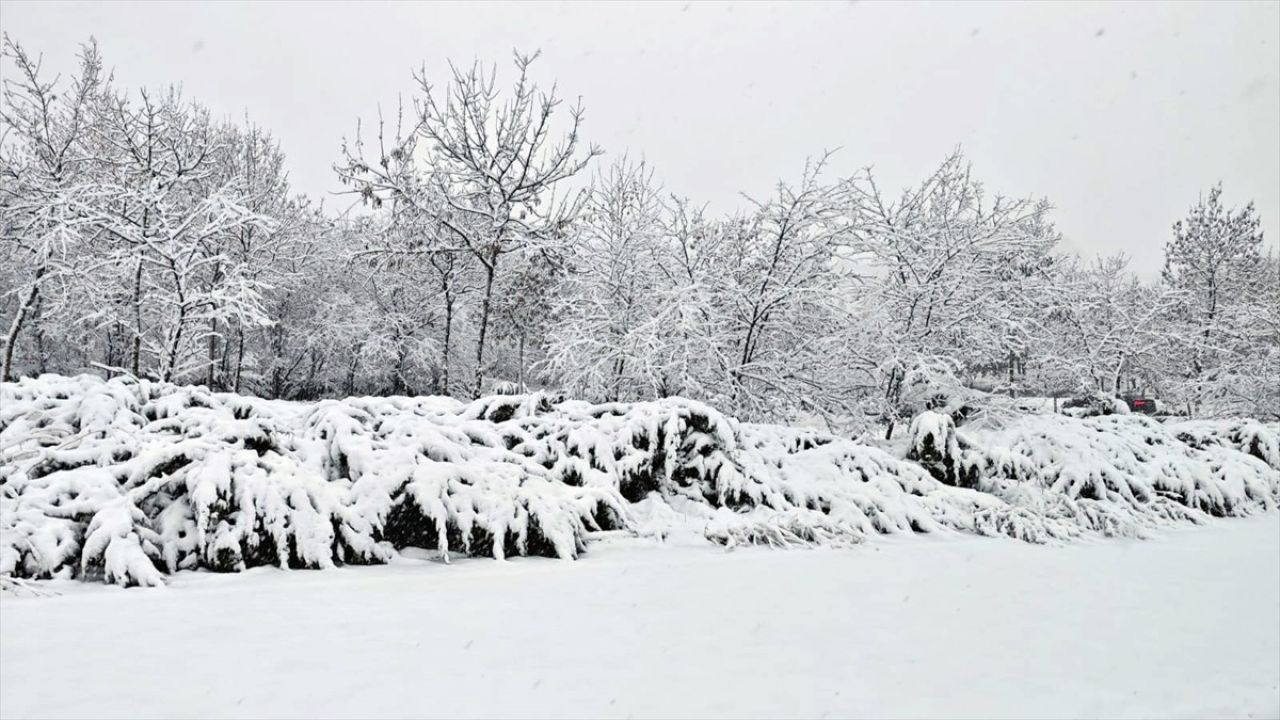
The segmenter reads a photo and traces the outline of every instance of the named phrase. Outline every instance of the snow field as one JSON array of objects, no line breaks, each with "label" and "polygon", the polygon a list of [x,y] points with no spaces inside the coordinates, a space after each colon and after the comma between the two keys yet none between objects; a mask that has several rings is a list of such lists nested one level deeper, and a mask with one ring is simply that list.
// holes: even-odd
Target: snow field
[{"label": "snow field", "polygon": [[1211,520],[1204,527],[1164,529],[1151,541],[1086,539],[1062,548],[973,537],[895,536],[849,551],[827,549],[781,552],[746,547],[727,554],[701,543],[628,539],[594,542],[589,556],[574,564],[538,558],[442,563],[402,556],[386,566],[286,573],[269,567],[232,575],[179,571],[164,589],[144,593],[59,579],[42,585],[60,596],[0,599],[0,716],[17,718],[302,717],[947,717],[1276,718],[1280,706],[1280,513],[1238,520]]}]

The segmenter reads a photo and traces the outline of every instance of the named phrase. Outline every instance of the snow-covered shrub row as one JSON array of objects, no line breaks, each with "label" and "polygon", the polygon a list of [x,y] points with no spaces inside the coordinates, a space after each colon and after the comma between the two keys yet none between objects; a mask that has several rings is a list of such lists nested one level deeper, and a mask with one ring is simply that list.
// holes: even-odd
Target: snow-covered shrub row
[{"label": "snow-covered shrub row", "polygon": [[625,516],[624,501],[615,487],[571,482],[572,468],[550,451],[548,434],[564,429],[554,423],[496,422],[482,417],[504,413],[503,407],[468,407],[444,399],[356,399],[289,411],[256,400],[157,383],[47,376],[3,385],[0,442],[3,451],[0,574],[33,577],[67,574],[125,584],[158,585],[163,573],[196,567],[229,572],[259,565],[324,568],[339,562],[385,562],[398,546],[410,544],[476,554],[540,554],[573,558],[582,548],[585,531]]},{"label": "snow-covered shrub row", "polygon": [[1238,516],[1275,508],[1280,500],[1280,467],[1275,463],[1277,430],[1253,421],[1234,421],[1164,424],[1142,415],[1108,415],[1080,419],[1056,415],[1026,415],[997,428],[956,429],[949,416],[925,412],[912,425],[912,445],[907,455],[943,482],[993,495],[1044,520],[1052,536],[1072,536],[1088,530],[1111,535],[1140,535],[1150,527],[1169,520],[1199,521],[1207,516]]},{"label": "snow-covered shrub row", "polygon": [[1280,470],[1280,423],[1267,424],[1248,419],[1229,421],[1211,421],[1197,420],[1183,421],[1173,424],[1171,428],[1180,440],[1198,449],[1216,445],[1237,449],[1261,460],[1274,469]]},{"label": "snow-covered shrub row", "polygon": [[692,527],[721,544],[855,542],[868,533],[958,528],[980,530],[971,511],[992,500],[941,485],[917,467],[870,448],[816,434],[762,426],[745,426],[700,403],[675,399],[642,403],[593,405],[536,395],[500,395],[465,404],[445,398],[357,398],[306,405],[276,403],[160,383],[46,376],[1,386],[0,441],[4,460],[0,476],[0,574],[16,577],[76,576],[126,584],[159,585],[164,574],[183,569],[234,571],[258,565],[323,569],[338,563],[385,563],[404,545],[495,557],[531,554],[568,558],[578,556],[590,531],[616,529],[663,534],[677,527]]},{"label": "snow-covered shrub row", "polygon": [[661,535],[690,530],[720,544],[850,544],[875,534],[952,530],[1039,542],[1093,532],[1135,534],[1161,520],[1189,520],[1274,507],[1280,491],[1275,429],[1253,423],[1164,426],[1145,417],[1026,416],[997,429],[957,431],[950,416],[925,412],[913,422],[906,458],[816,431],[740,423],[703,404],[680,399],[595,405],[538,394],[493,396],[467,403],[445,398],[357,398],[308,404],[275,402],[153,382],[45,376],[0,386],[0,575],[11,579],[68,576],[125,584],[160,585],[165,574],[185,569],[236,571],[263,564],[304,569],[389,561],[402,547],[428,548],[449,555],[578,557],[594,530]]},{"label": "snow-covered shrub row", "polygon": [[988,535],[1005,535],[1039,543],[1060,534],[1041,520],[993,496],[940,481],[917,462],[900,459],[883,450],[805,430],[799,431],[773,426],[743,424],[740,431],[739,458],[742,482],[750,491],[754,507],[768,508],[782,517],[802,519],[805,527],[820,539],[828,542],[877,534],[928,532],[949,529]]},{"label": "snow-covered shrub row", "polygon": [[291,436],[281,431],[281,422],[248,399],[153,383],[104,382],[88,375],[74,378],[46,377],[5,384],[0,392],[0,447],[3,453],[0,496],[0,574],[36,577],[64,573],[126,584],[160,585],[163,571],[200,567],[229,571],[260,564],[329,567],[335,515],[342,506],[338,491],[294,452]]}]

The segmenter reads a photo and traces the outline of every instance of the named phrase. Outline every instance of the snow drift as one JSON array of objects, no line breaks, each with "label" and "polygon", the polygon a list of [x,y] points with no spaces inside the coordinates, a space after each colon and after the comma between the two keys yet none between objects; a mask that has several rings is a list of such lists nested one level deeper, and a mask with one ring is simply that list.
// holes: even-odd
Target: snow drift
[{"label": "snow drift", "polygon": [[959,431],[945,414],[925,413],[914,420],[905,457],[820,433],[775,426],[742,424],[701,403],[683,400],[594,405],[539,394],[489,397],[468,404],[445,398],[361,398],[305,404],[275,402],[167,384],[87,376],[46,376],[0,385],[0,576],[12,579],[69,576],[129,585],[156,585],[177,570],[237,571],[262,564],[301,569],[388,562],[403,547],[422,547],[450,555],[578,557],[595,531],[655,534],[692,530],[719,544],[850,544],[881,533],[957,531],[1040,542],[1091,533],[1139,535],[1159,523],[1246,514],[1275,507],[1280,497],[1280,460],[1276,428],[1252,422],[1161,424],[1148,418],[1027,416],[996,430]]}]

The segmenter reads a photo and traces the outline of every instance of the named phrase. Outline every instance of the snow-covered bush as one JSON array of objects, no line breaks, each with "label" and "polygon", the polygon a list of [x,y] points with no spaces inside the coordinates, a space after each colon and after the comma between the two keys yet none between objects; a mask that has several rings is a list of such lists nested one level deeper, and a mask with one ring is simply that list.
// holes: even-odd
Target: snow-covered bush
[{"label": "snow-covered bush", "polygon": [[[371,398],[341,402],[323,401],[302,420],[302,433],[321,474],[343,490],[347,501],[340,512],[339,555],[343,561],[376,562],[388,556],[383,541],[394,547],[412,546],[496,557],[531,554],[571,558],[583,550],[586,530],[609,527],[608,519],[624,513],[623,501],[612,488],[564,483],[546,434],[556,423],[539,421],[531,414],[542,400],[535,396],[503,396],[471,404],[454,413],[434,398],[406,402]],[[503,418],[499,421],[483,419],[485,415]]]},{"label": "snow-covered bush", "polygon": [[403,547],[427,548],[450,555],[579,557],[593,532],[615,530],[660,536],[690,531],[722,545],[848,545],[877,534],[956,531],[1042,542],[1093,532],[1135,535],[1161,521],[1244,514],[1276,506],[1280,491],[1275,428],[1251,422],[1162,424],[1141,415],[1076,419],[1053,415],[1021,416],[999,428],[956,427],[950,415],[927,411],[913,421],[905,457],[813,430],[741,423],[702,403],[676,398],[649,402],[590,404],[539,393],[491,396],[468,403],[441,397],[354,398],[310,404],[282,403],[148,381],[44,376],[0,385],[0,575],[9,584],[27,578],[74,577],[130,585],[156,585],[179,570],[237,571],[256,566],[323,569],[341,564],[386,563]]},{"label": "snow-covered bush", "polygon": [[1254,420],[1242,419],[1233,421],[1182,421],[1171,426],[1178,439],[1194,447],[1202,449],[1214,445],[1230,447],[1262,460],[1274,469],[1280,470],[1280,423],[1265,424]]},{"label": "snow-covered bush", "polygon": [[1025,416],[998,429],[971,429],[959,439],[965,472],[976,478],[976,488],[1048,518],[1068,520],[1083,529],[1111,534],[1140,535],[1147,528],[1166,520],[1198,521],[1207,516],[1237,516],[1275,508],[1280,498],[1280,471],[1250,453],[1255,437],[1263,448],[1276,436],[1257,423],[1240,426],[1257,430],[1253,436],[1227,428],[1200,431],[1204,441],[1191,444],[1183,440],[1189,434],[1142,415],[1110,415],[1080,419],[1051,415]]},{"label": "snow-covered bush", "polygon": [[975,482],[975,468],[964,462],[954,421],[951,416],[927,410],[914,418],[909,430],[911,444],[906,458],[920,464],[935,478],[945,484],[962,487],[972,487]]},{"label": "snow-covered bush", "polygon": [[3,386],[4,413],[0,414],[0,445],[4,446],[6,511],[0,523],[0,570],[30,577],[75,574],[126,584],[159,584],[160,572],[199,567],[225,571],[265,564],[299,567],[330,567],[333,517],[337,501],[329,484],[294,456],[280,418],[258,415],[263,410],[244,397],[216,396],[199,389],[149,383],[47,376]]}]

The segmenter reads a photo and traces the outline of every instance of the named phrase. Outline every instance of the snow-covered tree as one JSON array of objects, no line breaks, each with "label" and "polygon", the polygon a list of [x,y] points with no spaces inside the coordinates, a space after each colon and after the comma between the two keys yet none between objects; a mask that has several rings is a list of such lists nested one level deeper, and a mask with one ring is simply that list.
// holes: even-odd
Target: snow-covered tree
[{"label": "snow-covered tree", "polygon": [[686,198],[672,197],[667,217],[663,247],[657,258],[657,265],[665,284],[657,300],[658,311],[651,322],[657,335],[654,349],[648,353],[647,370],[660,397],[675,396],[693,397],[714,403],[722,402],[729,396],[726,380],[733,361],[728,339],[729,333],[719,292],[727,268],[726,238],[732,224],[715,220]]},{"label": "snow-covered tree", "polygon": [[779,181],[773,198],[752,201],[753,211],[744,223],[736,223],[727,236],[726,307],[733,361],[730,371],[730,407],[751,417],[777,417],[801,405],[807,410],[847,411],[843,380],[833,373],[831,347],[825,341],[838,332],[845,313],[837,291],[838,265],[848,254],[855,219],[849,216],[841,185],[826,183],[822,175],[830,154],[806,164],[798,186]]},{"label": "snow-covered tree", "polygon": [[1221,183],[1192,207],[1187,217],[1173,224],[1173,236],[1165,247],[1164,282],[1184,295],[1179,318],[1184,347],[1180,357],[1184,366],[1175,370],[1181,381],[1180,393],[1193,412],[1210,399],[1250,389],[1234,390],[1228,386],[1240,380],[1231,368],[1261,352],[1265,355],[1270,331],[1266,309],[1256,303],[1269,296],[1276,279],[1264,271],[1261,252],[1263,237],[1260,221],[1252,202],[1241,208],[1229,208],[1223,203]]},{"label": "snow-covered tree", "polygon": [[1128,270],[1128,258],[1121,254],[1086,262],[1077,258],[1062,259],[1054,269],[1053,281],[1043,286],[1039,299],[1042,304],[1041,324],[1033,336],[1041,381],[1052,386],[1052,391],[1073,392],[1083,391],[1117,393],[1130,389],[1130,383],[1140,383],[1145,392],[1163,390],[1163,367],[1176,339],[1169,322],[1179,294],[1166,287],[1142,282]]},{"label": "snow-covered tree", "polygon": [[[67,294],[47,291],[47,287],[93,272],[91,258],[84,246],[90,231],[85,209],[86,197],[92,190],[93,160],[88,141],[96,118],[92,107],[106,82],[96,44],[88,43],[81,48],[78,76],[64,86],[41,71],[41,58],[35,58],[5,34],[0,64],[11,65],[12,72],[5,72],[0,111],[0,257],[5,258],[0,299],[9,318],[0,350],[0,380],[11,379],[15,351],[22,329],[42,308],[45,315],[56,315],[71,308],[49,307]],[[44,366],[44,353],[40,351],[38,365]]]},{"label": "snow-covered tree", "polygon": [[965,366],[1026,351],[1031,316],[1026,313],[1028,285],[1044,272],[1058,236],[1048,218],[1048,201],[997,196],[990,201],[961,154],[957,151],[917,188],[906,191],[896,202],[885,197],[869,171],[849,184],[861,253],[855,260],[872,279],[861,287],[860,327],[856,331],[865,349],[857,361],[881,389],[871,406],[888,420],[890,436],[896,420],[913,410],[909,406],[956,385]]},{"label": "snow-covered tree", "polygon": [[571,266],[558,290],[548,342],[547,370],[557,376],[565,388],[576,394],[606,400],[629,400],[653,396],[656,390],[650,370],[654,353],[668,329],[655,322],[665,285],[658,264],[665,239],[664,216],[666,212],[660,189],[653,180],[653,170],[643,162],[633,162],[624,157],[596,175],[579,220],[573,226]]},{"label": "snow-covered tree", "polygon": [[[335,391],[327,377],[335,362],[335,348],[345,347],[330,334],[333,326],[348,319],[336,300],[352,278],[340,256],[346,238],[340,225],[313,208],[301,221],[300,226],[276,247],[267,264],[269,289],[264,293],[265,310],[275,322],[256,333],[238,335],[249,345],[243,364],[248,366],[244,378],[246,388],[257,395],[275,398],[315,398]],[[237,368],[242,365],[237,347]],[[362,322],[365,318],[351,318],[356,323]],[[235,379],[242,379],[242,373],[236,372]]]},{"label": "snow-covered tree", "polygon": [[213,121],[205,109],[174,90],[134,91],[108,81],[93,43],[84,46],[76,78],[57,84],[22,47],[6,39],[0,158],[0,375],[96,370],[287,398],[399,393],[475,396],[501,384],[512,391],[552,385],[585,399],[624,402],[685,395],[750,420],[825,418],[831,427],[857,428],[873,418],[889,428],[924,409],[957,410],[984,391],[1048,393],[1083,388],[1111,393],[1132,380],[1201,414],[1280,413],[1280,269],[1261,253],[1261,227],[1253,208],[1227,209],[1217,186],[1174,230],[1161,283],[1138,281],[1117,258],[1092,263],[1058,253],[1047,201],[988,196],[958,151],[917,187],[891,198],[869,170],[847,179],[824,178],[825,156],[766,196],[714,216],[688,198],[667,197],[648,165],[623,159],[598,173],[581,193],[582,172],[599,150],[581,140],[582,111],[532,79],[530,57],[517,55],[510,86],[488,65],[455,66],[442,86],[417,73],[418,97],[346,144],[336,173],[365,204],[338,216],[292,193],[283,151],[269,133],[249,122]]},{"label": "snow-covered tree", "polygon": [[580,152],[581,104],[568,109],[568,129],[557,137],[553,117],[562,103],[554,87],[546,92],[528,74],[535,56],[515,54],[516,82],[506,93],[496,83],[496,67],[488,71],[477,62],[466,68],[453,66],[451,80],[441,92],[422,71],[415,75],[420,91],[415,101],[416,121],[412,131],[374,161],[365,160],[361,141],[350,147],[339,174],[369,200],[379,205],[389,200],[434,220],[443,232],[423,254],[466,252],[478,263],[484,282],[480,290],[473,393],[480,393],[486,368],[486,347],[494,303],[494,289],[505,258],[513,253],[531,251],[562,238],[578,204],[555,200],[554,191],[586,167],[599,150],[592,146]]},{"label": "snow-covered tree", "polygon": [[[289,183],[284,154],[276,140],[266,131],[246,119],[244,126],[225,124],[218,131],[224,144],[212,184],[234,187],[245,210],[270,222],[246,222],[232,230],[212,237],[226,265],[217,265],[208,278],[211,287],[222,281],[228,268],[240,273],[263,297],[264,311],[279,322],[287,322],[290,318],[270,313],[278,292],[296,292],[297,269],[289,267],[294,263],[314,258],[316,238],[322,235],[324,222],[322,211],[294,193]],[[262,327],[234,313],[226,320],[211,316],[207,334],[208,365],[205,381],[209,387],[240,390],[245,373],[246,357],[253,352],[254,335]]]},{"label": "snow-covered tree", "polygon": [[202,363],[197,354],[217,334],[219,325],[234,322],[265,323],[258,286],[244,253],[232,254],[232,245],[255,232],[269,232],[273,225],[271,218],[248,207],[253,192],[243,174],[224,172],[220,164],[235,156],[227,129],[212,123],[205,108],[184,99],[175,88],[157,94],[141,90],[136,102],[123,92],[106,99],[108,107],[101,131],[109,170],[95,196],[93,225],[111,239],[108,252],[118,266],[132,271],[131,291],[124,303],[104,307],[93,316],[98,322],[129,328],[134,338],[127,369],[136,376],[145,370],[164,381],[190,375]]}]

